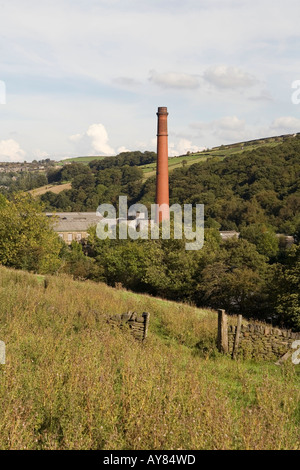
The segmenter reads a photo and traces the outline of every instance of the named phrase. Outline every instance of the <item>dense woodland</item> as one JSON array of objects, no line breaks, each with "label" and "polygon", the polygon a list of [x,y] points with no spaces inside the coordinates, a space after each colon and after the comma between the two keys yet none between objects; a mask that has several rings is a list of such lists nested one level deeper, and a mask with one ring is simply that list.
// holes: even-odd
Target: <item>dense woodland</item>
[{"label": "dense woodland", "polygon": [[[300,245],[300,138],[294,137],[275,147],[264,147],[220,160],[215,159],[174,170],[170,175],[170,203],[203,203],[205,207],[205,245],[200,251],[186,251],[184,240],[99,240],[91,228],[88,243],[73,244],[70,250],[62,241],[54,241],[51,227],[44,222],[42,210],[79,211],[94,211],[100,203],[111,202],[117,205],[119,195],[127,195],[129,204],[139,202],[149,205],[154,202],[155,178],[143,179],[143,170],[138,166],[155,158],[155,154],[138,152],[93,162],[88,166],[74,163],[48,173],[47,182],[72,181],[72,189],[59,194],[47,193],[42,196],[43,207],[29,197],[10,192],[0,203],[0,262],[5,265],[40,272],[67,272],[77,278],[104,281],[108,284],[171,299],[185,301],[214,308],[223,308],[232,313],[241,313],[245,316],[268,319],[275,323],[300,330]],[[240,238],[222,242],[218,229],[240,231]],[[296,243],[288,249],[276,234],[283,233],[294,236]],[[20,214],[23,222],[19,225]]]},{"label": "dense woodland", "polygon": [[[212,158],[205,162],[173,170],[170,174],[170,203],[201,203],[205,205],[206,227],[213,227],[225,230],[239,230],[252,224],[265,224],[272,227],[277,232],[292,235],[299,231],[300,221],[300,137],[296,136],[275,147],[264,146],[252,151],[246,151],[232,157],[227,157],[222,161]],[[119,195],[127,195],[129,203],[141,202],[149,207],[155,197],[155,176],[143,181],[143,173],[139,166],[157,157],[152,152],[133,152],[131,156],[127,154],[92,162],[88,166],[74,163],[48,175],[49,182],[60,181],[72,181],[72,189],[56,195],[49,192],[40,197],[48,210],[73,211],[95,211],[101,201],[117,204]]]}]

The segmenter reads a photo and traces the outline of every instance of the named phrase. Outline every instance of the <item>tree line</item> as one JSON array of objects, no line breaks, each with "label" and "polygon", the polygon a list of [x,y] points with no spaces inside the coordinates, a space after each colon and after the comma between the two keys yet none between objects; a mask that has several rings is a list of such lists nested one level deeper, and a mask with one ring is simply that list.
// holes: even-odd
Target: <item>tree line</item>
[{"label": "tree line", "polygon": [[[264,224],[279,233],[298,236],[300,224],[300,190],[299,186],[300,174],[300,136],[288,139],[277,147],[265,146],[230,157],[226,157],[223,161],[211,157],[205,162],[173,170],[170,174],[170,203],[205,204],[205,226],[222,230],[235,230],[240,231],[253,224]],[[48,181],[72,181],[72,188],[56,195],[49,192],[40,197],[48,210],[72,211],[95,211],[100,202],[111,202],[117,205],[118,195],[127,195],[129,204],[141,202],[149,208],[155,199],[155,176],[144,181],[142,169],[134,163],[136,157],[141,164],[144,158],[156,158],[155,154],[145,152],[137,157],[137,151],[128,155],[113,157],[91,163],[87,166],[74,163],[48,176]]]},{"label": "tree line", "polygon": [[[170,175],[170,203],[205,203],[205,246],[200,251],[185,251],[185,240],[100,240],[96,237],[95,228],[91,228],[89,239],[81,244],[73,243],[70,249],[54,234],[50,221],[43,213],[45,209],[72,210],[94,210],[101,202],[112,202],[116,204],[119,194],[128,195],[129,203],[140,202],[149,205],[154,202],[155,178],[143,181],[143,172],[138,166],[126,164],[107,168],[97,169],[91,165],[71,164],[59,170],[61,178],[72,179],[72,189],[56,195],[49,192],[42,196],[43,206],[28,195],[16,193],[0,200],[0,261],[3,265],[40,272],[66,272],[80,279],[90,279],[170,299],[191,302],[198,306],[224,308],[230,313],[241,313],[246,316],[267,319],[271,317],[273,322],[300,330],[300,249],[299,245],[300,163],[300,140],[296,137],[288,140],[275,148],[268,147],[246,152],[220,161],[212,160],[186,168],[174,170]],[[239,230],[240,237],[223,242],[218,229]],[[288,249],[275,234],[281,232],[294,235],[296,243]]]}]

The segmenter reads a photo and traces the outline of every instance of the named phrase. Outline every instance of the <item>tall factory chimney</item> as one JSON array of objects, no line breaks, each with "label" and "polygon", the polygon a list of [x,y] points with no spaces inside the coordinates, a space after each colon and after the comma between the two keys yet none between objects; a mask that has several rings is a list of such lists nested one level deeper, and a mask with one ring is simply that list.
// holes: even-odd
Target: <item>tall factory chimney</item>
[{"label": "tall factory chimney", "polygon": [[156,204],[160,206],[164,205],[161,210],[156,212],[155,222],[158,223],[164,220],[169,220],[170,216],[169,211],[169,186],[168,163],[168,139],[167,118],[168,116],[167,107],[159,107],[157,114],[158,118],[157,137],[157,159],[156,182]]}]

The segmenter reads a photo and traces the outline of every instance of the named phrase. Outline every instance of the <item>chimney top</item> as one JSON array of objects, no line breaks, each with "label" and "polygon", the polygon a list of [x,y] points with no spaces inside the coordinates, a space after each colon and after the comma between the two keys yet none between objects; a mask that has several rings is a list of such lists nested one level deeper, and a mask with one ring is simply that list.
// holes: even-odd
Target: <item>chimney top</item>
[{"label": "chimney top", "polygon": [[158,110],[157,115],[159,115],[163,114],[168,115],[167,108],[168,107],[158,107]]}]

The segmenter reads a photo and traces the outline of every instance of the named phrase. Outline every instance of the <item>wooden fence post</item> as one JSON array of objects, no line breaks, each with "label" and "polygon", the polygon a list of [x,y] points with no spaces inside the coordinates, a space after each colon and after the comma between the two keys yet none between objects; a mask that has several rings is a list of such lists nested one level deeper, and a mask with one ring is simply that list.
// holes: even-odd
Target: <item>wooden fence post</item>
[{"label": "wooden fence post", "polygon": [[150,319],[150,313],[146,312],[145,311],[142,315],[144,318],[144,330],[143,341],[145,340],[147,336],[149,323]]},{"label": "wooden fence post", "polygon": [[237,326],[235,337],[234,345],[233,347],[232,358],[234,359],[236,358],[239,344],[239,340],[240,336],[242,321],[242,315],[238,315]]},{"label": "wooden fence post", "polygon": [[2,341],[0,341],[0,364],[5,364],[5,343]]},{"label": "wooden fence post", "polygon": [[218,350],[223,353],[228,353],[228,333],[227,316],[224,309],[218,309]]}]

